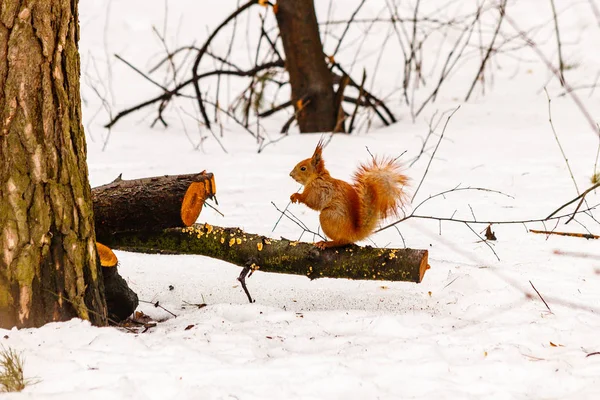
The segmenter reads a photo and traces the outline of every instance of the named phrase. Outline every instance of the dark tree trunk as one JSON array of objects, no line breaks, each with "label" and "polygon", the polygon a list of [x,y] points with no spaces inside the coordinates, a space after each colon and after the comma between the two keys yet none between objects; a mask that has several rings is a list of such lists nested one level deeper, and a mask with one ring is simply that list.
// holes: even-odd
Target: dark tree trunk
[{"label": "dark tree trunk", "polygon": [[48,0],[40,1],[2,0],[0,8],[0,328],[41,326],[45,323],[79,317],[100,325],[106,324],[106,308],[102,274],[96,252],[93,213],[86,161],[86,144],[82,125],[79,78],[80,64],[77,44],[79,37],[77,0]]},{"label": "dark tree trunk", "polygon": [[285,65],[289,74],[292,93],[292,100],[297,114],[296,118],[301,132],[332,132],[336,126],[337,116],[334,101],[333,79],[325,61],[313,0],[278,0],[277,5],[276,16],[284,48],[286,60]]}]

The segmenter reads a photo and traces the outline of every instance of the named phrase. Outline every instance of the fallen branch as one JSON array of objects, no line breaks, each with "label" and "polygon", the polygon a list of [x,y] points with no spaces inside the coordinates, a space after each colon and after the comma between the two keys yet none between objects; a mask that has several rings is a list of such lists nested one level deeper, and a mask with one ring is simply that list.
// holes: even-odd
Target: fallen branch
[{"label": "fallen branch", "polygon": [[237,228],[226,228],[196,224],[187,228],[171,228],[160,231],[144,231],[115,233],[103,241],[114,249],[127,251],[157,254],[196,254],[219,259],[240,266],[250,263],[252,270],[300,275],[313,279],[326,277],[335,278],[421,282],[428,267],[428,250],[371,248],[354,245],[324,250],[320,250],[312,244],[293,241],[285,239],[277,240],[245,232]]},{"label": "fallen branch", "polygon": [[589,239],[600,239],[600,236],[587,233],[586,234],[582,233],[561,232],[553,231],[539,230],[529,229],[530,232],[533,233],[551,235],[574,237]]}]

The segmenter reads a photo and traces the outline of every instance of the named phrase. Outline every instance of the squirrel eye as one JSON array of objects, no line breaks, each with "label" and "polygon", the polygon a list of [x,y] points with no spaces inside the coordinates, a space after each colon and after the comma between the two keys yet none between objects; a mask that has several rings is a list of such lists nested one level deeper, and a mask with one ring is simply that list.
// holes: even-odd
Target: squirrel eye
[{"label": "squirrel eye", "polygon": [[304,167],[303,165],[300,169],[301,171],[305,171],[306,169],[305,165]]}]

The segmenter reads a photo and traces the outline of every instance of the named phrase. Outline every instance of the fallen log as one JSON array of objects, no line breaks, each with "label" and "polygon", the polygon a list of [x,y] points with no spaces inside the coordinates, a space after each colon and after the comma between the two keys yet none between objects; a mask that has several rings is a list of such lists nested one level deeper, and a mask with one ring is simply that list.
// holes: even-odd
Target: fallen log
[{"label": "fallen log", "polygon": [[159,231],[145,231],[141,230],[116,233],[104,239],[106,244],[115,249],[135,252],[167,254],[191,254],[202,255],[223,260],[239,266],[249,266],[254,270],[301,275],[313,279],[325,277],[336,278],[421,282],[428,267],[428,250],[374,248],[369,246],[363,247],[356,245],[320,250],[312,244],[293,241],[285,239],[277,240],[258,235],[247,233],[237,228],[223,228],[200,223],[185,228],[170,228]]},{"label": "fallen log", "polygon": [[199,215],[205,200],[214,196],[216,192],[215,180],[212,173],[203,172],[195,174],[155,177],[131,180],[123,180],[119,177],[112,183],[97,187],[92,189],[92,195],[96,234],[97,241],[107,243],[106,238],[117,232],[152,230],[156,231],[172,227],[189,226],[195,222]]}]

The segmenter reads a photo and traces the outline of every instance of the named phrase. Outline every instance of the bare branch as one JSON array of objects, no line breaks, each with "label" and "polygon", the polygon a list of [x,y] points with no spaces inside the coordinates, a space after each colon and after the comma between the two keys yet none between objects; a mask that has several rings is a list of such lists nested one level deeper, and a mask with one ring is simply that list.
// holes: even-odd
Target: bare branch
[{"label": "bare branch", "polygon": [[565,162],[570,175],[576,189],[577,194],[580,194],[580,192],[571,168],[567,157],[561,144],[556,131],[552,120],[551,105],[551,100],[549,94],[544,86],[544,91],[546,94],[548,102],[548,116],[551,127],[553,133],[562,155]]},{"label": "bare branch", "polygon": [[490,44],[486,53],[482,61],[478,72],[465,98],[465,101],[468,101],[477,82],[481,77],[484,71],[486,65],[494,49],[494,45],[504,19],[505,14],[506,10],[507,0],[503,0],[501,4],[497,7],[500,15],[498,22]]},{"label": "bare branch", "polygon": [[557,44],[557,49],[559,64],[559,75],[558,77],[561,84],[563,87],[565,82],[564,73],[564,63],[562,53],[562,45],[561,41],[557,14],[554,0],[550,0],[551,8],[552,10],[555,29],[555,33]]},{"label": "bare branch", "polygon": [[211,34],[199,51],[192,68],[192,83],[194,87],[199,107],[207,127],[210,128],[210,122],[203,103],[202,96],[199,85],[200,76],[198,72],[199,65],[210,44],[222,28],[226,26],[231,21],[235,19],[239,15],[255,4],[258,4],[258,0],[251,0],[243,5],[225,19]]},{"label": "bare branch", "polygon": [[[529,38],[525,32],[521,30],[514,20],[507,15],[505,16],[506,21],[518,32],[521,37],[534,51],[547,67],[556,77],[560,79],[560,71],[556,69],[536,44],[534,41]],[[582,113],[596,135],[600,136],[600,128],[595,121],[577,94],[567,82],[563,81],[564,86],[570,96]]]},{"label": "bare branch", "polygon": [[447,126],[450,120],[455,113],[460,108],[460,104],[448,117],[444,126],[441,134],[437,144],[429,161],[425,171],[421,179],[417,188],[413,194],[411,201],[415,201],[414,200],[429,170],[429,168],[434,158],[438,148],[442,140]]},{"label": "bare branch", "polygon": [[[158,96],[130,108],[124,110],[120,112],[105,125],[106,129],[114,126],[119,119],[133,112],[160,101],[169,100],[174,96],[179,96],[182,89],[192,83],[195,78],[193,78],[181,83],[174,88]],[[216,70],[204,73],[197,76],[198,80],[211,76],[220,75],[227,75],[243,77],[255,75],[257,72],[276,67],[283,67],[284,63],[281,61],[273,61],[255,67],[249,70],[242,71],[224,70]]]}]

